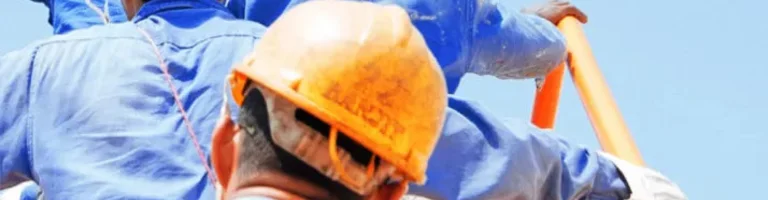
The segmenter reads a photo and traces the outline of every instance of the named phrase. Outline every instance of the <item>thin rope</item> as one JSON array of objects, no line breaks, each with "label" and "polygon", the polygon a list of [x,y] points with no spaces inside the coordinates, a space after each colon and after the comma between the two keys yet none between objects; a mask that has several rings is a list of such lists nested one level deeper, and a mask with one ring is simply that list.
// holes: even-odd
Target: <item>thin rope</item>
[{"label": "thin rope", "polygon": [[106,20],[108,23],[111,22],[110,14],[109,9],[109,0],[105,0],[104,3],[103,10],[102,10],[106,19]]},{"label": "thin rope", "polygon": [[[92,0],[85,0],[86,5],[100,16],[104,24],[105,24],[109,23],[110,20],[108,16],[99,8],[90,1]],[[109,1],[107,0],[106,0],[104,6],[106,8],[107,8],[107,4],[108,5],[106,1]]]},{"label": "thin rope", "polygon": [[178,109],[181,114],[183,119],[189,135],[193,142],[201,161],[203,164],[207,173],[208,173],[208,178],[214,186],[217,182],[213,172],[209,165],[204,152],[200,144],[199,143],[191,122],[189,119],[181,101],[181,98],[177,91],[176,87],[174,85],[166,63],[163,56],[161,54],[159,49],[154,41],[146,31],[140,27],[137,27],[144,37],[149,41],[152,46],[155,53],[160,63],[160,67],[163,72],[166,81],[170,88],[176,104]]}]

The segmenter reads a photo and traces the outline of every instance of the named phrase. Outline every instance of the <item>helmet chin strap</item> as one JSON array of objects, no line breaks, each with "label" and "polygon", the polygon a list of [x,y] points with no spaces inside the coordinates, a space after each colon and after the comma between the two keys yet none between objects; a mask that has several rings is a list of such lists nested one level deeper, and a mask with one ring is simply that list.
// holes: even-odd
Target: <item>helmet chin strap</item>
[{"label": "helmet chin strap", "polygon": [[[337,144],[338,131],[336,127],[331,127],[328,140],[329,146],[329,155],[330,159],[336,170],[341,179],[348,182],[355,182],[345,174],[344,166],[337,154],[337,147],[336,142]],[[375,171],[375,153],[371,158],[367,166],[366,175],[367,179],[372,179]]]}]

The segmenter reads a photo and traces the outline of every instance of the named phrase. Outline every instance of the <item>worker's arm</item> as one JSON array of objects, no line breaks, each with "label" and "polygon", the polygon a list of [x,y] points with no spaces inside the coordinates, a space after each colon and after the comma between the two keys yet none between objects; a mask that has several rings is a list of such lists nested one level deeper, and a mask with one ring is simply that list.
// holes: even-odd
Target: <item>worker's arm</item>
[{"label": "worker's arm", "polygon": [[[557,28],[550,20],[559,20],[557,19],[549,19],[576,9],[570,4],[563,5],[554,3],[546,3],[536,9],[525,9],[531,12],[521,12],[505,7],[496,0],[481,1],[475,14],[474,27],[474,32],[471,43],[471,60],[466,72],[482,75],[490,75],[502,79],[515,79],[543,77],[565,59],[566,51],[564,38]],[[586,18],[579,11],[580,17]]]},{"label": "worker's arm", "polygon": [[[441,138],[430,160],[428,171],[428,180],[425,186],[411,186],[411,193],[438,199],[523,199],[593,199],[625,199],[646,196],[650,194],[663,194],[672,199],[684,199],[678,188],[661,175],[651,170],[631,165],[581,146],[571,144],[552,133],[546,133],[523,121],[505,124],[495,118],[486,110],[472,102],[451,96],[449,102],[450,106]],[[649,186],[656,187],[652,189],[644,188]]]},{"label": "worker's arm", "polygon": [[21,176],[30,177],[30,160],[28,156],[29,150],[29,134],[31,117],[28,113],[30,98],[29,90],[32,67],[32,61],[34,53],[34,48],[28,48],[21,50],[8,53],[0,58],[0,181],[5,180],[11,172]]}]

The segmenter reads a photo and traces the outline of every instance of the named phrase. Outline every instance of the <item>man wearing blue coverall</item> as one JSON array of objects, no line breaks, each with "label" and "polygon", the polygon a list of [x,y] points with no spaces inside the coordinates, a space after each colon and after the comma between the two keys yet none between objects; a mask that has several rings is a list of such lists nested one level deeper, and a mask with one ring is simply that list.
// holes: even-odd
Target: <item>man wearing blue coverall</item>
[{"label": "man wearing blue coverall", "polygon": [[[11,78],[0,82],[4,109],[9,108],[0,118],[0,145],[1,173],[16,171],[35,178],[50,197],[117,197],[198,199],[210,194],[211,185],[207,184],[201,161],[197,158],[185,133],[181,117],[175,110],[170,89],[165,87],[157,59],[150,44],[131,23],[101,27],[47,40],[3,57],[0,70]],[[544,195],[574,197],[574,188],[583,193],[613,193],[617,196],[625,196],[630,193],[612,163],[590,151],[575,147],[551,136],[532,132],[532,128],[509,129],[470,102],[451,96],[448,120],[437,152],[461,152],[465,158],[477,158],[471,162],[456,161],[454,156],[436,154],[431,163],[452,163],[448,165],[433,164],[429,172],[432,177],[444,177],[442,182],[434,179],[423,188],[411,188],[415,192],[450,199],[461,199],[500,194]],[[210,128],[210,111],[221,105],[208,98],[208,90],[219,92],[213,77],[227,70],[216,70],[212,65],[223,66],[238,59],[251,47],[235,48],[239,44],[253,43],[258,36],[248,31],[238,34],[222,33],[222,26],[233,22],[215,5],[208,2],[167,1],[155,0],[142,7],[134,21],[149,32],[169,64],[178,89],[197,133]],[[560,188],[531,184],[548,177],[564,177]],[[548,153],[570,155],[543,160],[538,155]],[[224,27],[254,30],[259,27],[240,24]],[[205,55],[210,52],[237,57],[223,59]],[[205,151],[210,136],[201,135],[202,147]],[[113,54],[119,49],[130,47],[129,54]],[[543,166],[541,162],[546,162],[544,169],[518,166]],[[54,143],[43,138],[59,138]],[[179,15],[188,11],[196,15]],[[185,2],[181,5],[172,3],[161,5],[170,2]],[[158,104],[167,109],[156,110]],[[217,33],[230,37],[216,37]],[[73,71],[81,76],[71,76]],[[35,63],[30,59],[35,54]],[[56,98],[43,98],[49,95]]]},{"label": "man wearing blue coverall", "polygon": [[[359,127],[361,123],[347,122],[356,119],[372,120],[371,124],[379,124],[380,117],[368,117],[364,114],[350,115],[342,109],[332,109],[342,102],[316,95],[327,90],[351,100],[358,99],[362,107],[376,104],[379,92],[397,96],[407,92],[387,91],[387,83],[388,75],[383,71],[371,79],[371,68],[390,66],[407,74],[415,74],[398,64],[407,63],[414,69],[434,67],[418,60],[416,54],[428,54],[420,35],[413,36],[402,26],[404,11],[357,4],[325,4],[314,2],[299,5],[278,20],[265,35],[261,43],[237,68],[235,77],[229,81],[234,85],[215,132],[213,149],[214,165],[224,184],[223,197],[227,199],[301,199],[322,196],[336,196],[342,199],[364,199],[371,196],[397,194],[396,184],[372,178],[383,174],[374,164],[368,164],[368,176],[364,172],[371,152],[379,158],[401,145],[417,149],[423,146],[407,143],[414,140],[429,141],[422,138],[431,134],[415,127],[403,127],[404,132],[388,140],[370,143],[363,139],[348,139],[345,147],[327,147],[333,138],[334,127]],[[552,134],[544,133],[526,123],[503,125],[474,102],[449,96],[447,118],[433,123],[427,115],[418,116],[425,128],[443,121],[444,126],[435,150],[429,160],[426,186],[411,186],[409,193],[436,199],[685,199],[677,187],[659,174],[594,151],[572,145]],[[335,168],[327,165],[330,156],[322,153],[305,153],[326,151],[330,149],[342,148],[353,156],[362,154],[361,158],[338,164]],[[405,108],[388,111],[388,121],[409,121],[408,117],[396,118],[408,112],[408,107],[423,101],[417,97],[409,104],[397,104],[395,100],[378,108],[385,110],[400,106]],[[427,96],[446,91],[421,80],[423,87],[406,84],[399,91],[418,91]],[[346,128],[343,135],[361,138],[383,134],[375,129]],[[353,86],[360,78],[368,81],[371,90],[357,95]],[[335,117],[300,117],[296,108],[318,116],[332,110]],[[339,177],[346,168],[358,172],[352,182]],[[311,28],[326,24],[339,31],[316,31],[323,33],[316,36]],[[431,74],[417,73],[423,76],[404,76],[402,83],[429,78]],[[397,167],[397,173],[418,169],[419,164],[407,163],[406,167]],[[404,150],[399,154],[420,158],[425,155]],[[369,63],[360,71],[348,63]],[[330,129],[332,136],[310,139]],[[398,42],[373,42],[387,36]],[[356,56],[333,59],[323,59],[338,54]],[[328,85],[327,81],[338,85],[334,88],[306,85]],[[347,76],[324,72],[338,71],[342,67]],[[374,186],[373,191],[361,190],[359,185]],[[382,144],[390,144],[394,147],[371,150]],[[313,128],[288,128],[301,123]],[[399,160],[391,158],[380,161],[381,165]],[[366,53],[376,47],[390,50]],[[290,23],[304,20],[313,26]],[[410,181],[415,179],[400,177],[395,180]],[[359,142],[358,146],[350,145],[351,141]],[[424,108],[425,114],[434,109]],[[434,91],[426,91],[419,88],[430,88]],[[264,66],[275,65],[273,69]],[[302,58],[297,62],[292,58]]]},{"label": "man wearing blue coverall", "polygon": [[[12,172],[21,174],[34,180],[50,199],[213,199],[215,191],[212,174],[206,172],[210,135],[219,112],[224,80],[232,65],[250,51],[265,28],[256,23],[236,19],[223,5],[213,0],[151,0],[135,11],[131,23],[112,24],[73,31],[36,42],[20,50],[9,53],[0,58],[0,94],[2,113],[0,117],[0,179]],[[135,1],[125,1],[129,5],[137,5]]]}]

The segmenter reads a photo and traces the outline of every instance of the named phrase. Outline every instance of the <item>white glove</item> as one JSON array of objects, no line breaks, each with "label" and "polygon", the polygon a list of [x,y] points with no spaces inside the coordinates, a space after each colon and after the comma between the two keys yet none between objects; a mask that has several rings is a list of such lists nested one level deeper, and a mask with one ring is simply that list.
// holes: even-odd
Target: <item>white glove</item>
[{"label": "white glove", "polygon": [[624,176],[629,186],[631,193],[629,200],[685,200],[687,199],[679,187],[662,174],[656,171],[630,163],[603,152],[599,152],[599,155],[607,158],[612,161]]}]

